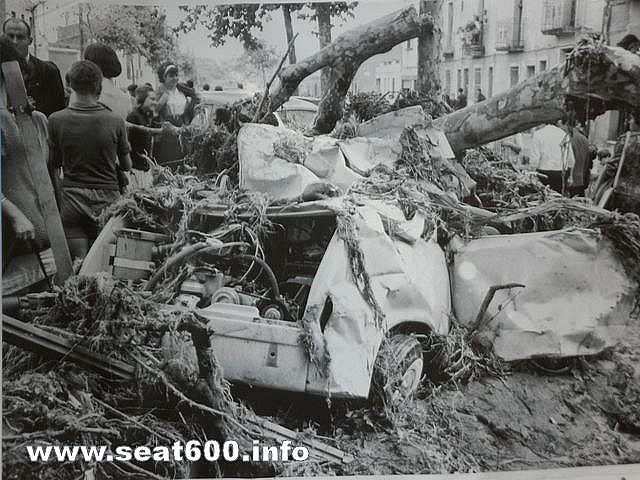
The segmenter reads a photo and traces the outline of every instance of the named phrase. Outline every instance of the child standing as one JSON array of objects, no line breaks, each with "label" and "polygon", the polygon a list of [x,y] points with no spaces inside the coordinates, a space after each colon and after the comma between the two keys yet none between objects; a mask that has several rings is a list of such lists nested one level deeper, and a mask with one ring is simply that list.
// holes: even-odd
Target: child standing
[{"label": "child standing", "polygon": [[70,86],[74,93],[72,104],[63,110],[52,114],[49,119],[51,166],[55,168],[62,167],[63,173],[61,210],[63,224],[72,258],[84,257],[99,233],[98,218],[103,210],[119,198],[118,170],[127,171],[131,168],[130,147],[128,142],[124,119],[120,117],[98,102],[101,93],[102,73],[99,67],[91,61],[84,60],[75,63],[68,74]]}]

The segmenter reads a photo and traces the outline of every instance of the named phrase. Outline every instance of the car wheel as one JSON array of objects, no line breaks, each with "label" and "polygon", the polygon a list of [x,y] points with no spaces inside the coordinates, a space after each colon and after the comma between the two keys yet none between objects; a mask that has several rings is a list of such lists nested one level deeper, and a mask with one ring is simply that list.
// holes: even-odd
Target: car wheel
[{"label": "car wheel", "polygon": [[414,395],[421,383],[424,366],[424,362],[422,345],[415,337],[404,334],[396,334],[387,339],[381,347],[376,360],[372,384],[372,396],[374,401],[381,401],[385,404],[395,404]]}]

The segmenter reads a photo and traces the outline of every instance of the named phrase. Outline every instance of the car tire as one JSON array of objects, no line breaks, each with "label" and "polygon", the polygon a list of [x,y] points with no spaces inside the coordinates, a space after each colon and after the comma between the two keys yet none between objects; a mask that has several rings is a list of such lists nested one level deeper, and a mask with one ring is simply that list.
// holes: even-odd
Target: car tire
[{"label": "car tire", "polygon": [[381,402],[387,405],[394,405],[413,396],[417,391],[422,381],[424,366],[423,348],[421,344],[415,337],[405,334],[395,334],[387,339],[381,347],[376,360],[372,382],[370,399],[377,403]]}]

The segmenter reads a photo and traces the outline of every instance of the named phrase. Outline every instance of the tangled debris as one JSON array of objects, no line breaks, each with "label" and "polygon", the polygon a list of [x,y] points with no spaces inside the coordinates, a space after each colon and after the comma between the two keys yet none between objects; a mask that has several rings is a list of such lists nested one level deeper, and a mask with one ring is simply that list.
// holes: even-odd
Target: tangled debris
[{"label": "tangled debris", "polygon": [[357,121],[364,122],[382,114],[399,110],[404,108],[418,105],[422,106],[423,110],[433,118],[437,118],[451,111],[451,108],[440,99],[436,98],[432,95],[419,93],[413,90],[405,89],[394,95],[387,93],[367,92],[349,93],[345,114],[354,116]]},{"label": "tangled debris", "polygon": [[[51,362],[12,347],[4,350],[3,403],[7,433],[3,438],[3,468],[10,478],[77,478],[93,468],[101,479],[138,475],[154,478],[189,477],[197,467],[188,462],[107,463],[93,465],[26,462],[24,445],[156,445],[188,440],[235,439],[244,451],[250,451],[252,440],[272,441],[248,408],[233,399],[201,321],[189,311],[172,306],[180,296],[180,283],[210,266],[204,253],[189,257],[190,262],[177,262],[185,249],[197,244],[218,260],[228,251],[253,256],[248,269],[227,259],[222,274],[241,279],[255,297],[269,297],[268,274],[256,267],[265,257],[267,238],[286,229],[269,219],[266,209],[274,203],[266,196],[237,189],[238,164],[236,138],[239,114],[235,112],[229,124],[182,130],[181,140],[188,153],[186,164],[177,174],[165,168],[154,172],[154,187],[130,193],[103,213],[103,224],[113,217],[124,216],[131,227],[168,235],[169,244],[149,283],[155,287],[142,294],[135,282],[119,281],[105,275],[72,278],[57,292],[54,307],[30,312],[30,322],[92,351],[136,366],[135,384],[92,376],[68,362]],[[347,467],[310,462],[297,469],[269,463],[250,472],[272,474],[465,472],[535,465],[577,465],[638,460],[640,454],[594,419],[600,408],[590,397],[567,413],[564,404],[594,385],[592,376],[609,382],[613,375],[598,363],[595,372],[586,367],[577,378],[563,378],[557,382],[563,391],[549,398],[535,392],[535,377],[529,372],[513,371],[473,343],[470,333],[453,320],[449,336],[422,338],[428,357],[441,377],[425,382],[420,403],[385,402],[382,409],[347,410],[329,431],[340,447],[357,455],[357,462]],[[394,168],[378,166],[348,191],[337,219],[336,234],[346,242],[351,270],[359,291],[375,313],[378,327],[385,319],[371,288],[350,207],[372,200],[384,200],[399,206],[408,220],[418,213],[425,218],[424,239],[437,232],[444,242],[454,234],[467,238],[482,235],[487,224],[508,233],[550,230],[569,225],[592,226],[612,240],[631,277],[640,283],[640,225],[637,215],[611,215],[574,200],[559,199],[533,175],[520,172],[485,149],[468,150],[462,164],[475,183],[475,190],[456,166],[428,154],[427,142],[411,126],[401,134],[401,153]],[[541,442],[563,437],[534,421],[517,430],[520,412],[492,394],[497,391],[514,396],[512,404],[524,404],[532,418],[538,401],[565,416],[564,424],[578,420],[575,435],[591,432],[576,454],[569,440],[561,443],[561,453],[550,452]],[[639,426],[633,406],[638,397],[637,379],[618,390],[604,417],[634,433]],[[309,319],[316,317],[311,312],[299,321],[303,333],[299,339],[310,361],[326,376],[331,359],[325,344],[316,344]],[[384,111],[394,109],[377,98],[352,97],[351,107],[361,121]],[[294,163],[303,163],[309,144],[284,142],[274,146],[277,155]],[[213,463],[200,472],[216,477],[231,471],[229,465]],[[221,221],[214,225],[201,213],[211,206],[224,211]],[[398,97],[396,107],[425,103],[426,99]],[[461,200],[477,195],[484,210],[473,209]],[[486,395],[496,412],[473,402]],[[428,110],[438,116],[437,104]],[[534,448],[526,439],[535,437]]]}]

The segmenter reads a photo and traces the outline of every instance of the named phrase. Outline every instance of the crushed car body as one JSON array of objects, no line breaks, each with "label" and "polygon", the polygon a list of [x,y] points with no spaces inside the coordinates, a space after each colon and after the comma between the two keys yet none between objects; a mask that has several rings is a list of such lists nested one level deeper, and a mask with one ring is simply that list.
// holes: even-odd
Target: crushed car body
[{"label": "crushed car body", "polygon": [[[206,251],[215,250],[204,266],[196,264],[180,285],[176,306],[191,310],[209,326],[212,346],[228,380],[263,387],[337,397],[364,398],[370,395],[373,373],[383,339],[398,336],[399,352],[410,352],[417,343],[414,336],[447,335],[452,319],[474,330],[505,360],[596,354],[618,342],[630,317],[634,285],[609,242],[595,230],[585,229],[447,239],[440,238],[437,223],[416,211],[408,212],[393,198],[360,197],[350,188],[380,166],[392,167],[405,146],[409,126],[442,172],[440,186],[428,186],[450,205],[465,205],[460,201],[474,189],[474,183],[457,162],[444,134],[431,126],[420,107],[411,107],[359,125],[359,137],[342,139],[322,135],[312,139],[285,128],[259,124],[244,124],[238,135],[240,188],[266,196],[271,202],[264,215],[276,228],[255,245],[255,254],[231,249],[243,244],[238,237],[225,244],[230,227],[223,224],[230,207],[213,191],[199,191],[201,202],[194,213],[205,219],[201,237],[209,238]],[[138,279],[147,279],[152,275],[153,255],[147,247],[144,258],[122,258],[137,249],[124,248],[121,231],[128,226],[123,218],[112,218],[86,259],[80,273],[111,272],[128,260],[147,269]],[[309,187],[321,183],[332,185],[341,195],[314,201],[303,201]],[[240,220],[253,214],[235,210]],[[424,363],[415,363],[421,374]]]}]

